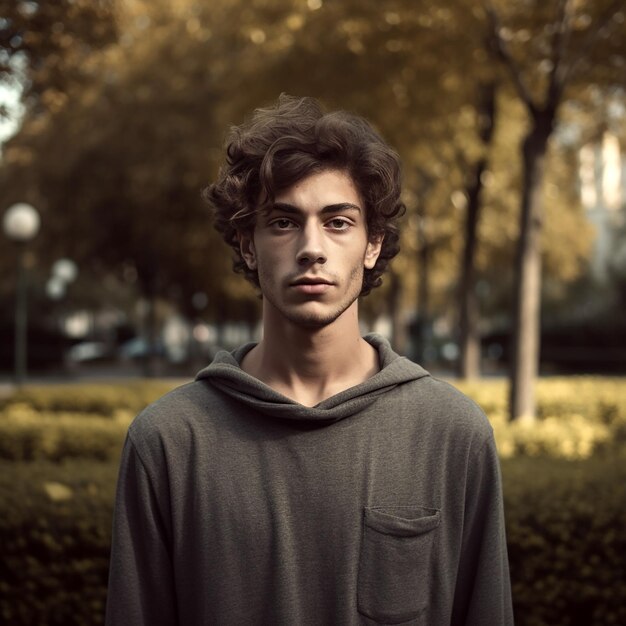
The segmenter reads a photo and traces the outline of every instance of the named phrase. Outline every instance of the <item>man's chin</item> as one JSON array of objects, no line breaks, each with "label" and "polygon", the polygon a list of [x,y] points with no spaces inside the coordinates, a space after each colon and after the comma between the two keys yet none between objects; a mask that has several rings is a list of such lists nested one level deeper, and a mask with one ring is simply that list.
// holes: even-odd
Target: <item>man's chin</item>
[{"label": "man's chin", "polygon": [[357,298],[347,298],[342,302],[336,302],[332,303],[321,300],[311,300],[304,302],[273,302],[268,299],[268,303],[274,310],[276,322],[282,318],[286,323],[303,329],[316,330],[322,329],[332,324],[347,311]]},{"label": "man's chin", "polygon": [[327,315],[311,313],[300,313],[302,314],[288,315],[287,319],[294,325],[313,330],[320,329],[332,324],[340,315]]},{"label": "man's chin", "polygon": [[345,310],[333,310],[335,311],[309,309],[297,307],[282,311],[284,318],[294,325],[304,328],[314,330],[323,328],[328,326],[337,320]]}]

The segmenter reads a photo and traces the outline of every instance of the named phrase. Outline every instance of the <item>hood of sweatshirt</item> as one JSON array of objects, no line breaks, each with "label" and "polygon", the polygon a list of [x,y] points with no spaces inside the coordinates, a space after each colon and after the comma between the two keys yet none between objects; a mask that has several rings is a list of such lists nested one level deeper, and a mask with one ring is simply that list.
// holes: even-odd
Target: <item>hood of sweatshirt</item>
[{"label": "hood of sweatshirt", "polygon": [[307,423],[316,422],[319,426],[340,420],[359,412],[399,385],[428,376],[428,372],[408,359],[395,353],[386,339],[376,334],[371,334],[364,337],[379,353],[380,372],[365,381],[328,398],[313,407],[307,407],[285,396],[242,370],[240,365],[246,353],[254,347],[255,343],[246,344],[231,352],[219,351],[210,365],[199,372],[196,377],[196,381],[206,381],[226,394],[257,411],[272,417]]}]

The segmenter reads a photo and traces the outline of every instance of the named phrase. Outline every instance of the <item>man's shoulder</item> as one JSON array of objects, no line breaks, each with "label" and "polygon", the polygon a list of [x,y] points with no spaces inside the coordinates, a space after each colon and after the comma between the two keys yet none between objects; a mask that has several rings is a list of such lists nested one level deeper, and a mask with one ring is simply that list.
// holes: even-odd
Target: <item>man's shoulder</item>
[{"label": "man's shoulder", "polygon": [[177,437],[192,424],[199,421],[206,422],[211,415],[213,406],[216,400],[216,395],[211,386],[198,381],[194,381],[182,385],[172,390],[151,403],[136,416],[129,427],[129,436],[136,446],[143,442],[149,442],[158,439]]},{"label": "man's shoulder", "polygon": [[412,392],[413,401],[417,403],[421,416],[432,421],[440,431],[453,431],[462,436],[470,436],[485,440],[492,437],[492,427],[482,408],[472,399],[450,383],[431,375],[414,381]]}]

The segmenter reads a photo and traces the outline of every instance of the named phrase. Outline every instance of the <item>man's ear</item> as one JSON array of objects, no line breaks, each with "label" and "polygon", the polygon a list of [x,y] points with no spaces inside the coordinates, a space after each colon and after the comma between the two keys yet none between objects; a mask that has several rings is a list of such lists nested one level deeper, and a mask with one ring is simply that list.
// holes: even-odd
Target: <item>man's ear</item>
[{"label": "man's ear", "polygon": [[256,270],[257,266],[256,253],[252,233],[247,233],[239,232],[238,235],[241,256],[250,270]]},{"label": "man's ear", "polygon": [[367,269],[373,269],[375,265],[380,254],[383,242],[384,235],[380,235],[369,241],[365,252],[364,263],[364,267]]}]

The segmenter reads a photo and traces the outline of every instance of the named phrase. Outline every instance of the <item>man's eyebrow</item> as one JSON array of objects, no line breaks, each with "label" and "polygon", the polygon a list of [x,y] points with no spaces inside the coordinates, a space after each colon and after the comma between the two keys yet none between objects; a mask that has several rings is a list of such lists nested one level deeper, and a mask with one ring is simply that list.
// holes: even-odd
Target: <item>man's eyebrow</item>
[{"label": "man's eyebrow", "polygon": [[[322,208],[320,212],[323,214],[340,212],[346,210],[356,210],[361,213],[361,209],[359,206],[352,203],[345,202],[343,203],[339,203],[328,205]],[[268,207],[268,213],[275,211],[294,214],[303,212],[298,207],[288,203],[276,202]]]}]

